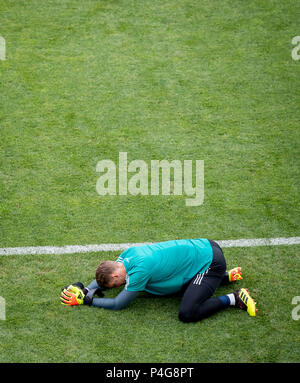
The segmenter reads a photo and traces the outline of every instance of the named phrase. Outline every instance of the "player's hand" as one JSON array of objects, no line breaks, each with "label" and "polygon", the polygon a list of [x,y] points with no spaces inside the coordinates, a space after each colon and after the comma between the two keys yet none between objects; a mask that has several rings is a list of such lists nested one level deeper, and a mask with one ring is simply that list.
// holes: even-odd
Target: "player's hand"
[{"label": "player's hand", "polygon": [[82,290],[84,293],[84,284],[81,282],[78,282],[74,283],[67,285],[60,290],[63,291],[65,289],[67,289],[72,286],[76,286]]},{"label": "player's hand", "polygon": [[101,298],[104,297],[103,290],[100,288],[98,288],[95,292],[96,295]]},{"label": "player's hand", "polygon": [[67,289],[65,287],[62,292],[60,297],[61,303],[61,304],[69,306],[74,306],[84,304],[84,300],[85,296],[83,292],[79,287],[73,285],[69,285]]}]

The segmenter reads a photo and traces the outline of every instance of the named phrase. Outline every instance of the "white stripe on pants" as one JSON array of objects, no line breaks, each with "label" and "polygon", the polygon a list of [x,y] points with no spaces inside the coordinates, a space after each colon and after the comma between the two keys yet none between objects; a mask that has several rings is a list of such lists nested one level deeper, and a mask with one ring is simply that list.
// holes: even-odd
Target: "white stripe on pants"
[{"label": "white stripe on pants", "polygon": [[194,284],[200,285],[202,281],[204,275],[206,275],[210,269],[209,267],[204,273],[201,273],[197,274],[197,275],[193,283]]}]

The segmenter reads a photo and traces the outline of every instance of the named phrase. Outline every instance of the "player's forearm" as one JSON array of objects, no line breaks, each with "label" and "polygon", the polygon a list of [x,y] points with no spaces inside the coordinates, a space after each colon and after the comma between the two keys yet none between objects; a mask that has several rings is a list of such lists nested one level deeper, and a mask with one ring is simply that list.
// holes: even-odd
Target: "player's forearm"
[{"label": "player's forearm", "polygon": [[87,287],[88,290],[97,289],[104,290],[106,289],[97,284],[96,280],[93,280]]},{"label": "player's forearm", "polygon": [[92,302],[92,306],[113,310],[120,310],[124,308],[134,299],[135,299],[138,294],[138,292],[134,292],[128,291],[124,289],[121,293],[119,293],[117,297],[113,298],[94,298]]}]

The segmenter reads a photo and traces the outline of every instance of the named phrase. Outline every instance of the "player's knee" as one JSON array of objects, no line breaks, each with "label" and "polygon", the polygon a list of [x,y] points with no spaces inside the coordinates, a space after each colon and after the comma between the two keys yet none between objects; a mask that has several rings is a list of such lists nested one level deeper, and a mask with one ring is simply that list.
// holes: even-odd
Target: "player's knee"
[{"label": "player's knee", "polygon": [[199,308],[199,305],[195,311],[195,308],[181,308],[178,314],[178,316],[179,320],[186,323],[193,322],[197,322],[207,317],[205,310],[203,310],[201,306]]},{"label": "player's knee", "polygon": [[180,309],[179,314],[178,312],[178,317],[181,322],[187,323],[195,321],[194,316],[192,310],[186,309]]}]

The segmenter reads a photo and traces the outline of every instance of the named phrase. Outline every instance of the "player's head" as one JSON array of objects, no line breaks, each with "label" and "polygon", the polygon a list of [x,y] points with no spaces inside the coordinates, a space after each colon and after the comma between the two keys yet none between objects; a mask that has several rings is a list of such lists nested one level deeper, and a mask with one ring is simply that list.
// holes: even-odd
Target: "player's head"
[{"label": "player's head", "polygon": [[118,263],[114,261],[102,261],[98,266],[96,270],[96,281],[100,287],[105,287],[110,288],[114,287],[118,287],[125,284],[126,272],[124,267],[122,263]]}]

